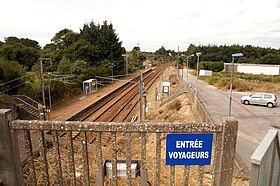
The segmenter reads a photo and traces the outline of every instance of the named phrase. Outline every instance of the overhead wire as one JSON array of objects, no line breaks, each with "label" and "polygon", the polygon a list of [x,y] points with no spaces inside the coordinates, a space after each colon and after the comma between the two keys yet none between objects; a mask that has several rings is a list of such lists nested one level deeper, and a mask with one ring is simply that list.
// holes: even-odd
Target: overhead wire
[{"label": "overhead wire", "polygon": [[0,85],[1,86],[2,86],[15,81],[23,78],[29,76],[31,76],[31,74],[30,74],[23,76],[9,81],[8,81],[1,84]]},{"label": "overhead wire", "polygon": [[3,91],[0,93],[3,93],[15,88],[25,84],[25,83],[26,82],[22,83],[10,88]]}]

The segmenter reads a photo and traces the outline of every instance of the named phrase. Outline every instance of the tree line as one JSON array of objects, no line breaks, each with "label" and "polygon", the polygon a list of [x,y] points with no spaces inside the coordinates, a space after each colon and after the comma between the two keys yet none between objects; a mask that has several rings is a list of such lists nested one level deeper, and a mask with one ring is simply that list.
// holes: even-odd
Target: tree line
[{"label": "tree line", "polygon": [[[260,47],[256,47],[249,45],[219,45],[221,46],[213,45],[201,45],[197,46],[193,44],[190,44],[186,51],[179,51],[179,55],[178,55],[178,51],[170,50],[166,50],[163,46],[154,53],[159,57],[162,56],[169,59],[171,55],[173,59],[177,59],[177,55],[179,58],[179,62],[186,62],[186,57],[201,51],[200,61],[202,62],[201,67],[206,67],[212,66],[209,70],[215,69],[217,69],[213,71],[218,71],[223,70],[223,63],[231,63],[232,59],[231,55],[235,53],[243,53],[243,57],[237,58],[235,60],[236,63],[260,64],[267,64],[280,65],[280,49],[266,48]],[[196,68],[197,57],[195,54],[194,57],[189,58],[189,67]]]},{"label": "tree line", "polygon": [[[110,76],[111,74],[118,75],[126,73],[126,56],[128,63],[128,69],[129,73],[134,72],[142,68],[142,61],[149,58],[153,61],[160,63],[164,60],[177,59],[178,55],[180,66],[186,62],[186,57],[197,52],[201,52],[200,60],[204,68],[212,68],[221,70],[224,62],[231,62],[231,53],[243,52],[244,56],[236,59],[236,62],[241,63],[276,64],[280,65],[280,50],[269,48],[256,47],[249,45],[230,45],[232,46],[223,45],[219,46],[215,45],[201,45],[197,46],[192,44],[184,51],[179,52],[161,47],[153,53],[146,52],[142,52],[138,46],[133,48],[130,52],[125,50],[112,24],[105,21],[101,24],[97,24],[93,21],[87,23],[77,32],[67,28],[61,30],[54,35],[50,43],[46,45],[42,48],[37,41],[26,38],[18,38],[13,36],[5,38],[4,42],[0,42],[0,92],[11,94],[24,94],[40,99],[38,92],[40,88],[39,63],[39,58],[48,58],[52,60],[43,62],[44,72],[48,72],[58,75],[71,75],[75,77],[70,81],[61,81],[53,79],[51,75],[46,75],[47,83],[51,83],[51,89],[53,97],[58,99],[62,96],[73,94],[75,92],[80,92],[82,85],[82,81],[99,76]],[[196,64],[196,56],[189,58],[189,66],[195,68]]]},{"label": "tree line", "polygon": [[[49,58],[51,61],[43,61],[44,72],[51,72],[52,74],[67,75],[71,75],[76,76],[70,82],[56,81],[47,81],[52,83],[52,95],[59,97],[79,91],[80,92],[82,85],[82,81],[97,76],[110,76],[113,70],[115,75],[125,73],[125,64],[124,55],[126,52],[112,24],[105,21],[101,24],[97,24],[92,21],[90,23],[84,24],[78,33],[66,28],[55,34],[50,43],[43,47],[39,46],[38,42],[27,38],[7,37],[4,42],[0,42],[0,92],[10,94],[17,94],[24,93],[32,97],[35,95],[40,98],[38,91],[40,86],[39,71],[39,58]],[[45,74],[47,80],[53,76]]]},{"label": "tree line", "polygon": [[189,54],[193,53],[200,52],[202,53],[201,58],[202,61],[222,61],[226,63],[230,63],[232,59],[231,56],[234,53],[243,53],[244,56],[240,58],[234,60],[238,63],[263,64],[271,64],[280,65],[280,49],[266,48],[259,47],[255,47],[250,45],[233,45],[229,46],[225,45],[219,45],[221,46],[214,45],[200,46],[202,45],[196,46],[192,44],[188,47],[187,53]]}]

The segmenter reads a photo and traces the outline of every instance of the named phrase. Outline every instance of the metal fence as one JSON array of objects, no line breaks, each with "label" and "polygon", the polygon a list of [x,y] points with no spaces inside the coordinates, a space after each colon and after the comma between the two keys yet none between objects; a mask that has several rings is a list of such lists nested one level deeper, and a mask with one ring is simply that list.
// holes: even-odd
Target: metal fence
[{"label": "metal fence", "polygon": [[[0,165],[0,179],[2,179],[5,185],[64,185],[68,184],[73,185],[181,185],[189,185],[191,182],[191,178],[196,177],[198,185],[209,185],[226,186],[231,185],[232,179],[238,124],[236,120],[232,118],[225,118],[219,123],[112,123],[102,123],[67,121],[57,121],[15,120],[11,110],[0,110],[0,125],[2,129],[0,132],[0,153],[1,158]],[[169,166],[165,165],[165,157],[164,153],[166,140],[164,135],[168,133],[214,133],[212,156],[211,166]],[[125,171],[126,175],[125,179],[120,179],[118,163],[120,159],[125,160]],[[137,179],[133,177],[132,163],[135,159],[139,164],[139,170]],[[111,178],[108,178],[108,172],[104,166],[104,162],[109,159],[112,164]],[[73,136],[80,134],[76,140],[72,140]],[[23,165],[23,159],[27,160]],[[178,169],[182,170],[179,175]]]},{"label": "metal fence", "polygon": [[260,186],[264,185],[271,186],[276,186],[280,185],[280,135],[278,130],[274,129],[270,129],[251,157],[251,167],[250,186]]}]

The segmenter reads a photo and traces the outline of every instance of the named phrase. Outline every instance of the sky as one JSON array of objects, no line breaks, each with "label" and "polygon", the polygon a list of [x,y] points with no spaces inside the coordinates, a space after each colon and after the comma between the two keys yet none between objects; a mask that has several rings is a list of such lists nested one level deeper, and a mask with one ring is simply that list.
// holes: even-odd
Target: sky
[{"label": "sky", "polygon": [[93,21],[101,24],[106,20],[112,23],[120,40],[125,48],[129,51],[135,46],[139,45],[141,51],[153,52],[163,46],[167,49],[175,50],[186,51],[189,44],[202,45],[230,45],[234,44],[276,48],[280,49],[280,0],[168,0],[58,0],[4,0],[1,2],[0,17],[0,40],[4,41],[5,37],[14,36],[21,38],[28,38],[37,41],[42,47],[51,42],[51,38],[62,29],[67,28],[75,32],[79,32],[83,25]]}]

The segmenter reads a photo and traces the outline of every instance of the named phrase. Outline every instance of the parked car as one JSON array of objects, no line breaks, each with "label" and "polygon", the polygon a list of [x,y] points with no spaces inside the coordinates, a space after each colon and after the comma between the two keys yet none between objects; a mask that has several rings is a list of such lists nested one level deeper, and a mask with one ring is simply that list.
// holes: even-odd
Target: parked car
[{"label": "parked car", "polygon": [[277,104],[277,96],[275,94],[269,93],[255,93],[255,94],[247,96],[245,96],[241,97],[241,102],[246,105],[252,104],[259,105],[265,105],[270,108],[275,107]]}]

